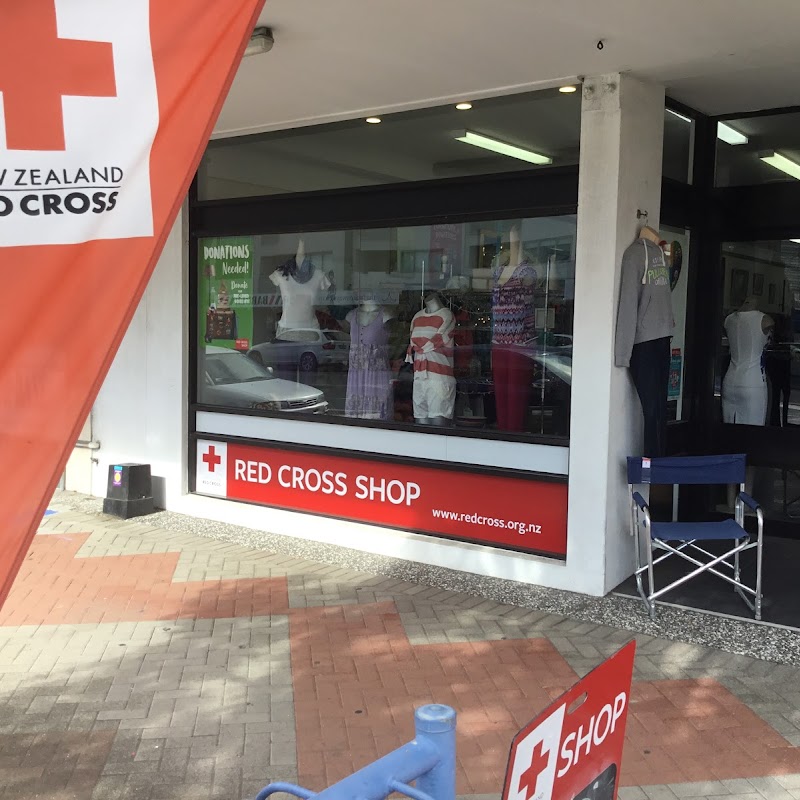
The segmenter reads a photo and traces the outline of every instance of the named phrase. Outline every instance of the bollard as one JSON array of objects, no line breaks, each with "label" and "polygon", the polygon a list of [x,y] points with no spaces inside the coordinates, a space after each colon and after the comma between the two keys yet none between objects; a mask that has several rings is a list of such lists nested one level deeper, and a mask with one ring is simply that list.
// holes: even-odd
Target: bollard
[{"label": "bollard", "polygon": [[455,800],[456,792],[455,782],[456,730],[456,711],[445,705],[434,704],[418,708],[415,713],[416,740],[427,740],[439,752],[441,759],[438,764],[417,779],[417,790],[437,800]]},{"label": "bollard", "polygon": [[[393,792],[399,792],[414,800],[455,800],[456,734],[456,712],[448,706],[433,704],[420,707],[415,712],[415,739],[333,785],[316,794],[302,787],[282,782],[268,785],[257,796],[256,800],[264,800],[271,795],[279,792],[291,794],[304,800],[314,797],[318,800],[383,800]],[[414,781],[418,782],[415,788],[408,784]]]}]

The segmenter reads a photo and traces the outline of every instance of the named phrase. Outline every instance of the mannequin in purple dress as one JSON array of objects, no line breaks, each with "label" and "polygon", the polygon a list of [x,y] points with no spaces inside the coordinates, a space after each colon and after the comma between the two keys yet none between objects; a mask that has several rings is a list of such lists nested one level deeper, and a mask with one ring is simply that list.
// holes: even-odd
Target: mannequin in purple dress
[{"label": "mannequin in purple dress", "polygon": [[349,366],[345,410],[346,416],[367,419],[389,420],[391,414],[391,373],[388,361],[388,331],[385,324],[390,318],[389,314],[376,303],[365,299],[359,306],[348,313],[346,318],[350,325],[350,343]]}]

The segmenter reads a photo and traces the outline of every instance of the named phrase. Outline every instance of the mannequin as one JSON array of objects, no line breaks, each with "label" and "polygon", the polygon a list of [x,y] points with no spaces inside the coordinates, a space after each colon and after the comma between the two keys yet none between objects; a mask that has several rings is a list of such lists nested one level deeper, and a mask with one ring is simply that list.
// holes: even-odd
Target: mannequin
[{"label": "mannequin", "polygon": [[407,352],[406,361],[411,361],[413,355],[414,373],[412,401],[414,417],[417,424],[447,425],[453,416],[456,392],[453,362],[453,331],[455,327],[455,318],[436,292],[430,292],[425,295],[423,308],[412,318],[410,329],[410,342]]},{"label": "mannequin", "polygon": [[530,356],[530,346],[535,337],[534,285],[537,277],[536,271],[522,252],[519,228],[514,224],[509,235],[508,261],[499,257],[493,271],[492,314],[492,369],[498,429],[513,432],[523,432],[531,390],[533,375],[533,362]]},{"label": "mannequin", "polygon": [[391,374],[388,357],[389,332],[386,324],[391,318],[390,314],[369,297],[364,297],[358,307],[348,312],[346,319],[350,327],[350,341],[349,364],[345,410],[346,416],[368,419],[388,420],[391,416]]},{"label": "mannequin", "polygon": [[661,236],[653,227],[645,226],[641,230],[638,238],[625,250],[622,260],[620,293],[616,326],[615,363],[617,367],[628,367],[641,403],[644,419],[644,456],[659,457],[666,454],[667,401],[670,359],[670,340],[674,328],[669,269],[660,245]]},{"label": "mannequin", "polygon": [[314,312],[315,301],[319,292],[329,288],[330,282],[323,272],[315,267],[313,263],[306,258],[304,240],[300,238],[296,255],[281,265],[269,276],[272,283],[279,288],[282,300],[282,315],[277,324],[276,335],[280,336],[282,332],[295,329],[319,329],[319,323]]},{"label": "mannequin", "polygon": [[738,310],[729,315],[723,324],[729,341],[731,361],[722,383],[722,402],[723,422],[733,424],[766,425],[768,391],[762,357],[775,324],[772,318],[758,310],[755,296],[749,296]]}]

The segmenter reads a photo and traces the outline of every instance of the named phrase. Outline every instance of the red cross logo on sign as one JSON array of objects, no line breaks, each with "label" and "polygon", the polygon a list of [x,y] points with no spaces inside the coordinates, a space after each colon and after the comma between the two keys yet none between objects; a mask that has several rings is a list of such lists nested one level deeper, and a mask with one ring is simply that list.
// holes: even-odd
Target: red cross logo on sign
[{"label": "red cross logo on sign", "polygon": [[112,44],[105,42],[86,41],[58,38],[55,0],[25,0],[15,14],[0,27],[0,90],[3,96],[7,150],[56,151],[65,149],[62,99],[66,96],[91,97],[116,97],[116,85]]},{"label": "red cross logo on sign", "polygon": [[220,456],[217,455],[215,447],[213,445],[209,447],[208,452],[204,455],[202,460],[207,464],[209,472],[215,472],[216,466],[220,464],[222,460]]},{"label": "red cross logo on sign", "polygon": [[587,800],[615,800],[625,734],[625,725],[633,668],[635,642],[632,642],[592,671],[517,733],[512,742],[502,800],[552,800],[564,798],[583,798]]},{"label": "red cross logo on sign", "polygon": [[530,765],[520,778],[518,792],[524,792],[524,799],[528,800],[534,795],[539,777],[549,766],[549,750],[546,754],[544,747],[544,743],[540,741],[537,743],[532,752]]}]

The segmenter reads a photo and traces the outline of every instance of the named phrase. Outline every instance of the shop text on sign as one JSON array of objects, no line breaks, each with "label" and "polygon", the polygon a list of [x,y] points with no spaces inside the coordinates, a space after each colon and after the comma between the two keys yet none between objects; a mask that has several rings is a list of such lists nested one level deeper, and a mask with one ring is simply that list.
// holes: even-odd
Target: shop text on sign
[{"label": "shop text on sign", "polygon": [[196,490],[200,493],[382,525],[508,548],[564,557],[566,550],[567,487],[565,483],[467,471],[454,466],[445,468],[381,462],[347,455],[290,451],[282,449],[199,440],[197,444]]}]

